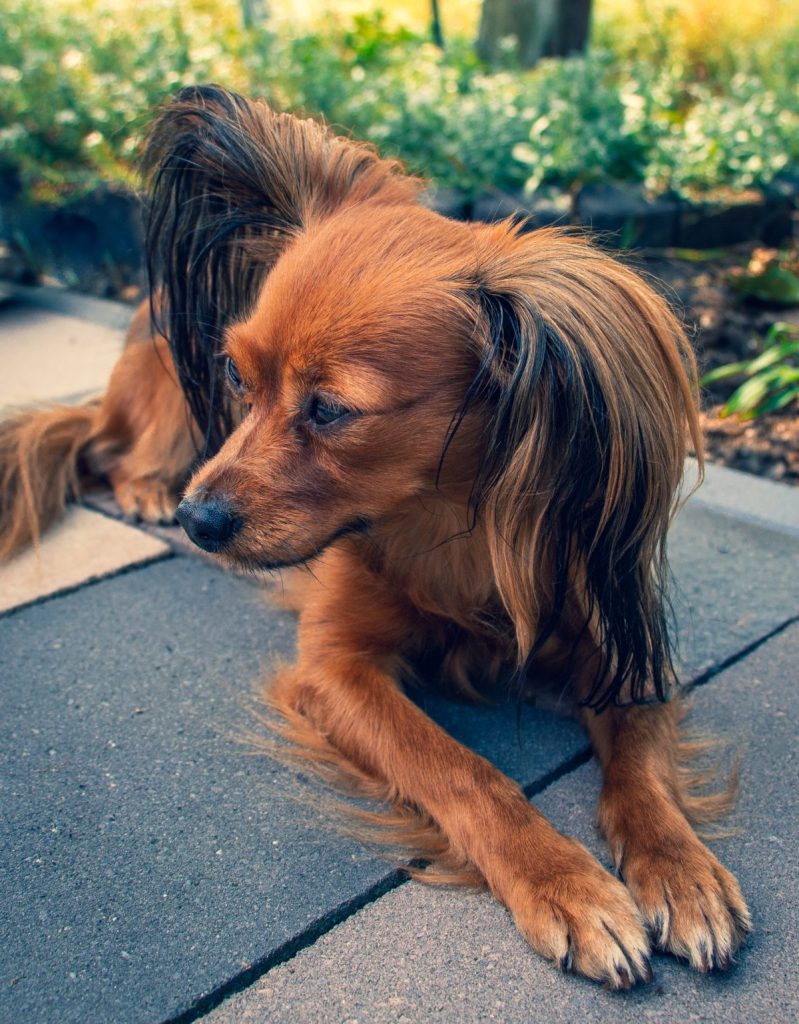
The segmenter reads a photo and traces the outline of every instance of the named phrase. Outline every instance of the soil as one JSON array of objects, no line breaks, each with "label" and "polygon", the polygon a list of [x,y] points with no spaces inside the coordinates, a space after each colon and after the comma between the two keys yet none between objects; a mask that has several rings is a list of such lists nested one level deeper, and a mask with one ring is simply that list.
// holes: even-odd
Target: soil
[{"label": "soil", "polygon": [[[636,267],[650,277],[682,315],[691,332],[702,375],[728,363],[752,358],[762,351],[767,331],[775,322],[787,322],[799,328],[799,306],[774,305],[745,299],[731,286],[731,281],[746,267],[757,269],[777,257],[778,253],[749,244],[722,251],[697,252],[665,251],[648,254],[634,261]],[[740,382],[719,382],[704,389],[702,418],[706,455],[709,461],[799,486],[799,401],[779,412],[748,420],[722,415],[723,406]],[[795,249],[790,260],[792,267],[798,257]]]},{"label": "soil", "polygon": [[720,418],[716,412],[703,413],[702,418],[707,458],[711,461],[747,472],[799,486],[799,414],[794,406],[794,411],[787,410],[777,414],[767,414],[753,421],[743,421],[736,417]]}]

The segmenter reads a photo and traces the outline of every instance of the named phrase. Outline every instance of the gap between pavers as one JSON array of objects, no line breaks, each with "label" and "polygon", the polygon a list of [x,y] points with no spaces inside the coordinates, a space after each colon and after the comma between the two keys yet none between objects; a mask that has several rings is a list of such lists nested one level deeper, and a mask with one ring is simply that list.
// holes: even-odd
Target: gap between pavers
[{"label": "gap between pavers", "polygon": [[[491,1020],[509,1024],[604,1024],[609,1020],[632,1024],[701,1021],[711,1024],[745,1021],[755,1024],[787,1024],[799,1018],[799,984],[794,969],[799,950],[799,863],[795,825],[799,811],[799,762],[795,741],[799,720],[795,694],[795,667],[799,659],[799,627],[794,625],[695,693],[694,721],[745,747],[742,797],[732,820],[741,832],[713,846],[718,856],[738,875],[753,912],[756,930],[729,973],[702,976],[668,957],[655,957],[656,981],[626,994],[613,994],[579,978],[563,976],[533,954],[516,931],[507,913],[490,897],[407,885],[390,893],[344,922],[289,962],[275,968],[247,991],[234,995],[202,1019],[209,1024],[328,1024],[331,1020],[367,1024],[469,1024]],[[600,774],[592,762],[550,787],[535,803],[558,828],[581,839],[609,866],[609,858],[593,824]]]},{"label": "gap between pavers", "polygon": [[73,506],[62,521],[45,535],[38,547],[26,550],[0,566],[0,613],[37,601],[45,597],[73,588],[127,568],[172,554],[169,545],[155,537],[120,522],[84,508]]}]

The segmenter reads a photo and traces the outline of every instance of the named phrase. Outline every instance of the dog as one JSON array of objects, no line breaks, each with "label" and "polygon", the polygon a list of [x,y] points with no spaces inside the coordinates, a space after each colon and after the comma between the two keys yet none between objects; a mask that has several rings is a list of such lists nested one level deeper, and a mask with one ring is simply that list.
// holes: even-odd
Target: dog
[{"label": "dog", "polygon": [[[640,277],[582,238],[556,228],[532,231],[518,218],[490,225],[447,220],[421,203],[421,183],[364,146],[214,86],[182,90],[154,119],[143,161],[151,198],[147,242],[152,302],[138,311],[105,397],[82,407],[19,414],[0,427],[2,555],[28,544],[87,486],[108,480],[125,515],[151,521],[178,519],[193,543],[233,567],[270,571],[313,565],[300,589],[298,660],[272,680],[268,698],[297,754],[324,773],[343,775],[390,805],[393,827],[429,864],[421,878],[483,885],[504,905],[533,949],[557,965],[620,990],[651,978],[650,948],[671,952],[701,971],[727,968],[751,925],[739,886],[692,828],[724,810],[726,794],[698,796],[690,786],[668,622],[666,533],[677,503],[688,437],[701,458],[695,361],[680,324],[661,297]],[[405,695],[403,685],[421,666],[466,698],[551,691],[573,708],[590,738],[604,774],[598,816],[618,872],[615,878],[579,843],[555,830],[508,777],[447,735]]]}]

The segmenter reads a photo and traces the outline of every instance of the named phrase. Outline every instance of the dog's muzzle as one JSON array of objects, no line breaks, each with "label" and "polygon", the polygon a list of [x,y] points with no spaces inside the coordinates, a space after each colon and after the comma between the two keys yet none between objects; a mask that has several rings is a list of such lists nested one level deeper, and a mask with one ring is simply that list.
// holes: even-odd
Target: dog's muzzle
[{"label": "dog's muzzle", "polygon": [[236,513],[231,503],[224,499],[201,500],[196,496],[186,496],[180,503],[176,511],[177,519],[193,543],[204,550],[212,553],[220,550],[226,543],[232,539],[242,526],[243,520]]}]

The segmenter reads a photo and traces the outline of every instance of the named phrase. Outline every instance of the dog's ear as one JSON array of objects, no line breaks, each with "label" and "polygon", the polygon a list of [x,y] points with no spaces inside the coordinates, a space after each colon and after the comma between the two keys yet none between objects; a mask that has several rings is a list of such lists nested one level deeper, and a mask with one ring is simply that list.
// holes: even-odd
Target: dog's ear
[{"label": "dog's ear", "polygon": [[573,640],[588,628],[599,668],[585,703],[599,710],[613,703],[665,697],[674,672],[667,617],[665,538],[683,471],[688,423],[695,448],[702,458],[695,402],[695,364],[681,326],[662,299],[641,278],[581,240],[553,230],[523,236],[511,225],[491,229],[492,251],[482,259],[474,292],[479,368],[464,406],[480,406],[486,421],[485,443],[473,493],[474,509],[487,525],[496,584],[516,632],[521,668],[525,668],[550,637],[564,627]]},{"label": "dog's ear", "polygon": [[218,352],[225,325],[248,314],[264,278],[287,243],[313,220],[329,215],[344,204],[379,199],[396,203],[416,199],[421,183],[403,175],[397,162],[380,160],[370,148],[334,136],[321,124],[272,111],[264,101],[252,101],[213,85],[183,89],[163,108],[152,123],[143,157],[143,172],[150,199],[147,233],[148,268],[156,329],[167,337],[184,390],[198,424],[206,431],[205,455],[214,452],[229,429],[229,413],[218,385]]}]

